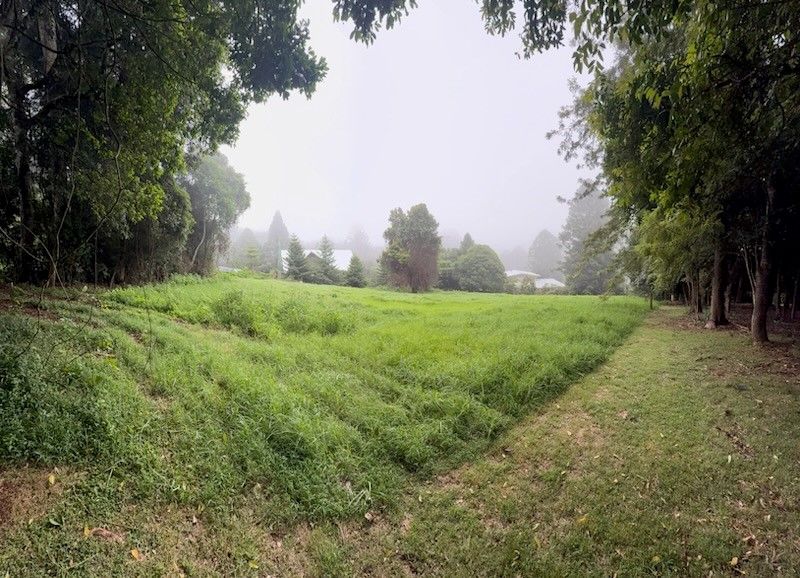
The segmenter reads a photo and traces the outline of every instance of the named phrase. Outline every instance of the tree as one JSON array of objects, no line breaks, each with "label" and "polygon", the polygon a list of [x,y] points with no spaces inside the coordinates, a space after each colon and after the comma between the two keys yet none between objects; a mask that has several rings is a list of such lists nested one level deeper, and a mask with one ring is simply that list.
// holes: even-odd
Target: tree
[{"label": "tree", "polygon": [[530,270],[544,277],[554,278],[563,282],[563,274],[560,269],[562,254],[557,237],[547,230],[542,230],[535,238],[529,249],[528,257]]},{"label": "tree", "polygon": [[306,280],[309,282],[319,284],[335,284],[339,282],[340,275],[335,265],[335,260],[333,247],[328,237],[324,235],[320,242],[319,251],[310,256],[306,260],[308,267],[308,274]]},{"label": "tree", "polygon": [[459,290],[459,285],[458,280],[455,274],[455,266],[456,262],[461,255],[460,249],[445,248],[440,250],[438,262],[438,277],[436,286],[441,289],[446,290]]},{"label": "tree", "polygon": [[590,236],[601,228],[606,222],[606,215],[610,205],[607,199],[583,188],[569,203],[569,212],[560,236],[561,243],[564,248],[564,258],[562,269],[565,274],[567,287],[571,292],[581,294],[600,294],[607,290],[611,274],[608,268],[611,261],[611,252],[597,253],[588,242]]},{"label": "tree", "polygon": [[355,254],[351,258],[348,268],[345,275],[345,285],[352,287],[356,287],[361,288],[366,286],[366,281],[364,268],[360,259]]},{"label": "tree", "polygon": [[390,225],[383,235],[389,245],[381,256],[381,262],[387,269],[391,282],[398,286],[409,287],[412,292],[427,291],[434,283],[437,275],[438,255],[442,239],[438,234],[438,223],[429,212],[425,204],[419,204],[410,208],[407,214],[400,208],[393,209],[389,216]]},{"label": "tree", "polygon": [[[799,210],[794,191],[800,178],[800,79],[794,43],[775,39],[794,38],[800,23],[800,6],[795,0],[766,4],[710,3],[688,3],[681,9],[691,13],[689,18],[666,21],[658,33],[632,39],[613,67],[598,76],[573,110],[588,111],[577,124],[595,145],[592,153],[600,164],[622,236],[647,241],[652,235],[631,235],[642,224],[655,233],[662,227],[652,219],[669,219],[662,225],[679,230],[678,240],[686,246],[710,250],[700,262],[693,259],[695,270],[684,274],[693,311],[702,308],[702,291],[710,289],[710,327],[726,323],[726,306],[737,276],[746,271],[753,303],[751,331],[755,341],[767,340],[767,312],[775,297],[783,298],[777,278],[787,279],[786,265],[792,262],[793,215]],[[660,235],[660,243],[650,243],[649,256],[662,255],[674,260],[656,259],[651,262],[667,270],[685,263],[685,255],[671,250],[675,237]],[[795,267],[787,277],[800,279],[800,272]]]},{"label": "tree", "polygon": [[285,274],[287,278],[299,281],[306,281],[309,275],[309,271],[307,262],[302,245],[296,235],[292,235],[289,240],[288,251],[285,261]]},{"label": "tree", "polygon": [[334,284],[339,282],[339,272],[336,266],[333,246],[327,236],[323,235],[319,246],[322,268],[322,273],[328,280],[328,282]]},{"label": "tree", "polygon": [[186,253],[187,269],[191,273],[208,274],[213,268],[218,252],[226,248],[228,241],[227,231],[235,222],[239,215],[249,207],[250,197],[245,187],[244,178],[231,167],[224,155],[218,153],[212,156],[204,157],[193,170],[189,171],[180,181],[189,193],[195,225],[188,240]]},{"label": "tree", "polygon": [[474,241],[469,233],[466,233],[463,239],[460,244],[459,249],[459,253],[463,255],[469,251],[475,245]]},{"label": "tree", "polygon": [[0,255],[13,278],[26,281],[78,279],[103,274],[109,279],[132,278],[124,274],[139,257],[118,253],[136,248],[149,252],[151,244],[136,237],[157,221],[180,220],[161,213],[182,208],[175,200],[175,179],[199,157],[234,139],[248,102],[262,100],[271,94],[288,95],[293,89],[311,93],[325,72],[326,64],[309,49],[307,24],[297,19],[298,2],[255,4],[251,0],[221,1],[171,1],[63,4],[54,0],[3,5],[0,56],[2,106],[0,110],[0,225],[4,232]]},{"label": "tree", "polygon": [[503,292],[506,277],[504,267],[496,252],[486,245],[474,245],[456,260],[454,267],[454,276],[457,280],[459,289],[466,291],[483,292]]},{"label": "tree", "polygon": [[267,234],[267,238],[264,249],[267,267],[268,270],[280,270],[281,266],[280,259],[281,251],[287,249],[290,236],[281,214],[280,211],[276,211],[269,226]]}]

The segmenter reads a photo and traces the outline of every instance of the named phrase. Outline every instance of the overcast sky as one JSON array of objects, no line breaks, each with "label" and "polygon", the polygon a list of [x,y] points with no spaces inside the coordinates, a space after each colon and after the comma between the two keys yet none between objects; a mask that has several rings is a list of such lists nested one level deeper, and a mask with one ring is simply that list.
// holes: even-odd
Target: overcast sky
[{"label": "overcast sky", "polygon": [[310,100],[298,94],[285,101],[277,97],[250,108],[236,145],[222,149],[233,165],[245,177],[252,201],[238,225],[258,230],[266,229],[275,210],[280,210],[290,231],[309,241],[324,234],[342,239],[354,225],[361,225],[373,243],[381,244],[390,209],[425,202],[440,223],[440,233],[471,233],[475,240],[502,250],[519,245],[527,247],[541,228],[558,233],[567,210],[555,197],[573,195],[581,173],[556,155],[558,141],[545,139],[545,133],[556,126],[558,109],[571,101],[567,80],[573,76],[569,47],[522,61],[516,54],[521,44],[515,33],[503,39],[485,34],[476,3],[468,0],[425,0],[395,29],[381,31],[374,45],[366,46],[349,40],[349,26],[332,22],[330,0],[309,0],[301,11],[310,21],[312,47],[327,59],[330,70]]}]

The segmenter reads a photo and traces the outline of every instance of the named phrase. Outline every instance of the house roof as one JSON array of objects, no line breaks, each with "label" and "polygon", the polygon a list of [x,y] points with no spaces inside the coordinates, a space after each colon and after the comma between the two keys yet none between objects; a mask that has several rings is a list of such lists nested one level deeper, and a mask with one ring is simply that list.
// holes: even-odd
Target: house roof
[{"label": "house roof", "polygon": [[[334,266],[340,270],[347,270],[348,267],[353,254],[352,250],[340,249],[333,249]],[[307,258],[312,254],[317,257],[321,257],[321,253],[319,249],[309,249],[304,250],[304,254]],[[281,250],[281,263],[284,264],[288,254],[288,250]]]},{"label": "house roof", "polygon": [[540,275],[529,271],[519,270],[506,270],[505,273],[507,277],[514,277],[521,276],[538,278]]},{"label": "house roof", "polygon": [[559,288],[564,288],[565,284],[558,280],[553,278],[537,278],[534,282],[536,289],[544,289],[548,288],[552,289]]}]

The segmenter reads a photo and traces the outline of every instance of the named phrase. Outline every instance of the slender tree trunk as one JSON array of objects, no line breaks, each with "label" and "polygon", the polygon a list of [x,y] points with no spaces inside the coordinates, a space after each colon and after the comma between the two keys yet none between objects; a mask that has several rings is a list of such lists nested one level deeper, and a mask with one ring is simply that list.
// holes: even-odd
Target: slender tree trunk
[{"label": "slender tree trunk", "polygon": [[755,280],[753,300],[753,310],[751,322],[751,331],[753,339],[757,342],[768,342],[767,326],[768,310],[771,302],[770,285],[770,276],[772,269],[772,249],[771,244],[772,238],[772,216],[776,194],[774,186],[770,181],[767,187],[767,202],[762,233],[761,246],[755,271]]},{"label": "slender tree trunk", "polygon": [[205,213],[203,217],[202,235],[200,240],[194,251],[191,259],[190,268],[190,272],[195,272],[195,264],[198,253],[206,238],[206,224]]},{"label": "slender tree trunk", "polygon": [[725,312],[725,303],[726,271],[724,255],[721,247],[717,246],[714,253],[713,271],[711,292],[710,317],[706,327],[713,328],[729,324]]},{"label": "slender tree trunk", "polygon": [[700,284],[700,277],[699,272],[695,272],[692,278],[691,288],[692,294],[692,309],[695,314],[699,316],[703,311],[702,296]]},{"label": "slender tree trunk", "polygon": [[29,150],[28,120],[26,115],[27,105],[24,94],[20,90],[15,90],[15,109],[12,118],[15,143],[15,155],[16,185],[19,198],[20,224],[17,271],[17,278],[26,281],[32,281],[34,269],[33,246],[33,207],[32,184]]},{"label": "slender tree trunk", "polygon": [[798,297],[798,284],[800,281],[800,275],[795,277],[793,294],[791,304],[790,319],[793,323],[795,320],[796,309]]}]

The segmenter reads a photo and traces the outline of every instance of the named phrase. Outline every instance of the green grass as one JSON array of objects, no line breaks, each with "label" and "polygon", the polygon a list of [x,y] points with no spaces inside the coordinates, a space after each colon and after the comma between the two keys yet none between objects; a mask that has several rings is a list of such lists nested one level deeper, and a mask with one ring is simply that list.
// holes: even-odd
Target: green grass
[{"label": "green grass", "polygon": [[336,539],[349,565],[340,575],[406,576],[410,573],[440,576],[748,576],[799,575],[800,565],[800,356],[787,345],[764,347],[753,346],[746,331],[713,331],[678,326],[684,311],[667,308],[650,317],[601,369],[581,380],[543,412],[527,419],[496,441],[488,455],[418,488],[376,524],[362,524]]},{"label": "green grass", "polygon": [[[255,573],[267,545],[250,530],[272,531],[314,521],[305,557],[285,564],[318,564],[328,574],[349,567],[330,524],[394,505],[410,486],[480,455],[500,433],[602,363],[644,317],[647,304],[632,298],[447,294],[411,295],[380,291],[303,285],[244,276],[222,275],[208,281],[184,276],[164,285],[120,289],[95,295],[79,293],[66,300],[50,293],[40,319],[8,307],[0,319],[0,460],[49,496],[36,516],[1,530],[0,569],[15,575],[35,567],[43,573],[118,572]],[[125,548],[83,534],[84,528],[107,527],[124,536]],[[135,546],[145,557],[137,563],[128,551]],[[22,306],[35,296],[24,294],[15,297]],[[45,481],[56,465],[55,485]]]}]

